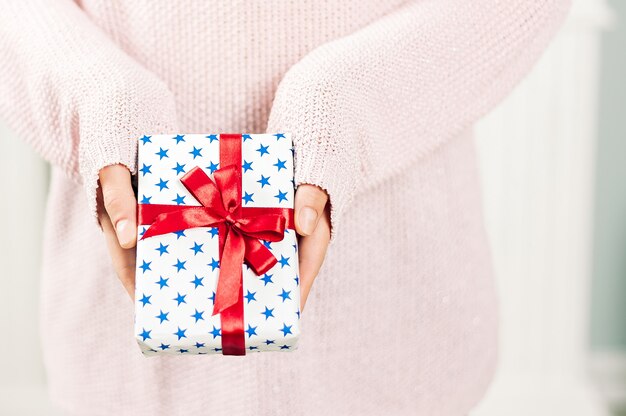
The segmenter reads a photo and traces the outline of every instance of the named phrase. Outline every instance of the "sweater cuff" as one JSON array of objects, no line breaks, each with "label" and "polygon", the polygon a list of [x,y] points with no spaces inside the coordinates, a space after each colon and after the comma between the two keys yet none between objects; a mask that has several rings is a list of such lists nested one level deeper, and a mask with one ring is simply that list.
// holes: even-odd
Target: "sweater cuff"
[{"label": "sweater cuff", "polygon": [[136,173],[137,149],[138,139],[144,135],[178,132],[175,110],[175,100],[173,95],[160,80],[149,78],[151,82],[134,82],[100,95],[83,103],[81,113],[89,115],[84,117],[80,127],[79,161],[81,178],[85,189],[91,216],[97,223],[98,211],[97,193],[99,185],[99,171],[109,165],[121,164],[128,168],[132,175]]},{"label": "sweater cuff", "polygon": [[324,190],[329,197],[331,228],[331,243],[335,240],[342,215],[353,198],[355,182],[348,172],[347,165],[337,153],[338,149],[333,148],[333,145],[327,142],[314,144],[310,141],[304,140],[301,134],[296,143],[294,140],[295,158],[295,185],[310,184],[318,186]]}]

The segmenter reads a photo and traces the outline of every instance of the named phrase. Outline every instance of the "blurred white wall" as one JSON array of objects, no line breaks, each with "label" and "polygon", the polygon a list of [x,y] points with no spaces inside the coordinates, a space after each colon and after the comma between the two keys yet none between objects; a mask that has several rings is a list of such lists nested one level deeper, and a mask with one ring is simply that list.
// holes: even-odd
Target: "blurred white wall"
[{"label": "blurred white wall", "polygon": [[626,350],[626,324],[623,320],[626,315],[626,167],[624,160],[626,153],[626,0],[613,0],[609,2],[616,13],[617,21],[604,35],[602,45],[598,141],[597,164],[595,266],[593,321],[591,340],[594,348],[600,350],[618,349],[622,351]]},{"label": "blurred white wall", "polygon": [[40,349],[38,319],[39,276],[41,252],[41,241],[48,177],[47,166],[32,150],[0,124],[0,196],[0,262],[2,266],[0,296],[0,330],[3,340],[0,344],[0,415],[53,415],[48,407]]},{"label": "blurred white wall", "polygon": [[579,0],[575,4],[563,29],[530,75],[503,103],[477,126],[477,140],[481,164],[486,223],[492,249],[499,290],[501,320],[499,369],[488,396],[474,414],[482,416],[545,415],[608,415],[608,409],[588,376],[590,298],[593,252],[593,218],[597,124],[598,71],[601,34],[611,21],[611,14],[602,0]]},{"label": "blurred white wall", "polygon": [[616,22],[604,35],[602,44],[599,119],[597,163],[597,176],[593,280],[591,325],[592,369],[605,396],[622,415],[626,415],[626,167],[624,161],[626,151],[626,0],[607,0],[616,15]]}]

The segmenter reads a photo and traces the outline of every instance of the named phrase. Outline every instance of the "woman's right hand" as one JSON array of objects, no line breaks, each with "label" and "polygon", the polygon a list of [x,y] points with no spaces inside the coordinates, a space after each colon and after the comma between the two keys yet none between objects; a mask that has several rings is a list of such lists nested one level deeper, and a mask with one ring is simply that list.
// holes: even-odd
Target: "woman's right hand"
[{"label": "woman's right hand", "polygon": [[100,170],[99,175],[100,186],[98,196],[99,201],[98,208],[98,215],[106,240],[109,253],[115,270],[119,278],[130,297],[134,300],[137,231],[136,216],[137,202],[133,191],[130,172],[124,165],[111,165]]}]

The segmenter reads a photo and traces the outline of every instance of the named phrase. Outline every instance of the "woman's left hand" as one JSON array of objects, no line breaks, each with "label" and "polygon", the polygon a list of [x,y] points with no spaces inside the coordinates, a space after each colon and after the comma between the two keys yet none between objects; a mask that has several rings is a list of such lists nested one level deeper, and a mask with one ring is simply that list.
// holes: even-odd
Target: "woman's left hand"
[{"label": "woman's left hand", "polygon": [[301,310],[303,310],[313,283],[323,263],[330,238],[330,217],[327,192],[316,186],[307,184],[302,184],[297,188],[295,196],[295,220],[296,230],[299,235],[299,273],[301,296]]}]

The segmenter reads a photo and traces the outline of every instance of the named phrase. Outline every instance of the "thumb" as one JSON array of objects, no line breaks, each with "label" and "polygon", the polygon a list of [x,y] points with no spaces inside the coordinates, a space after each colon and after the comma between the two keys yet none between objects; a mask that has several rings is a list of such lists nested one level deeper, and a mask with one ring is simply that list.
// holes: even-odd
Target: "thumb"
[{"label": "thumb", "polygon": [[307,236],[313,233],[317,226],[318,222],[322,215],[326,204],[328,200],[328,196],[326,192],[318,186],[306,184],[302,184],[297,188],[295,196],[295,219],[296,231],[303,236]]},{"label": "thumb", "polygon": [[104,168],[100,171],[99,177],[102,190],[102,198],[104,206],[114,228],[119,244],[123,248],[132,248],[136,243],[136,235],[137,231],[136,220],[136,201],[132,187],[130,173],[128,169],[121,165],[112,165]]}]

